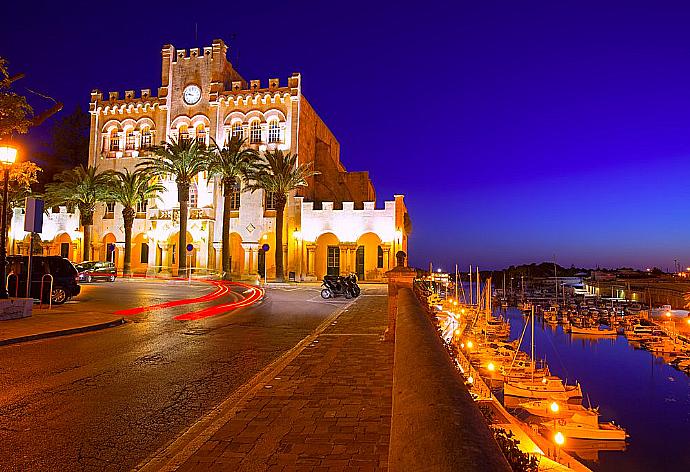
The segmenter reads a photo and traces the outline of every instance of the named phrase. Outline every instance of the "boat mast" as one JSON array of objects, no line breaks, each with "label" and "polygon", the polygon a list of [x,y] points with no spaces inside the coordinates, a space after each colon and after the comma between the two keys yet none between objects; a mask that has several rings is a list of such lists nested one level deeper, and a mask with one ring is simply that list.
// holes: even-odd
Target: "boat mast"
[{"label": "boat mast", "polygon": [[534,307],[532,304],[531,311],[531,361],[532,367],[531,372],[532,382],[534,382],[535,361],[534,356]]},{"label": "boat mast", "polygon": [[456,264],[455,267],[455,300],[457,303],[458,299],[458,264]]},{"label": "boat mast", "polygon": [[555,302],[557,306],[558,304],[558,281],[557,272],[556,259],[554,254],[554,266],[555,286],[555,295],[556,299]]},{"label": "boat mast", "polygon": [[470,263],[469,270],[469,305],[471,306],[473,303],[473,295],[472,276],[472,266]]},{"label": "boat mast", "polygon": [[480,274],[478,266],[476,266],[476,291],[477,289],[476,297],[477,305],[479,309],[479,307],[481,294],[480,279]]}]

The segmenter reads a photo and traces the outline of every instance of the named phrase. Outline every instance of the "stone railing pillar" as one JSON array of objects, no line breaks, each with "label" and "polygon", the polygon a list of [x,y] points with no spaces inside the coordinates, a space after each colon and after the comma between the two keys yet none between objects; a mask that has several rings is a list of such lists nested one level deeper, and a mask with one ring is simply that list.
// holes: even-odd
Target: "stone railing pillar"
[{"label": "stone railing pillar", "polygon": [[315,276],[315,264],[316,244],[308,243],[306,244],[307,254],[307,268],[306,272],[307,272],[306,276]]},{"label": "stone railing pillar", "polygon": [[388,325],[384,334],[384,341],[395,341],[395,332],[397,313],[398,290],[404,287],[412,289],[414,280],[416,276],[416,272],[413,268],[406,267],[406,254],[402,251],[396,252],[397,266],[384,274],[388,279]]}]

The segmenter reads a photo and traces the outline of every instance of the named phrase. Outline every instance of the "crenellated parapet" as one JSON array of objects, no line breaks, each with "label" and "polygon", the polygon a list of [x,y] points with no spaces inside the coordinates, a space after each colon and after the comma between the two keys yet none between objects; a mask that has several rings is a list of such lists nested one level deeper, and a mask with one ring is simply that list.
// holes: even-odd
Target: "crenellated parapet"
[{"label": "crenellated parapet", "polygon": [[342,202],[342,209],[334,209],[334,202],[321,202],[321,209],[314,209],[314,202],[301,201],[301,232],[305,241],[315,241],[323,234],[332,233],[342,242],[356,242],[363,234],[372,233],[377,235],[382,242],[394,242],[399,235],[396,225],[396,201],[385,201],[383,208],[377,209],[373,201],[363,203],[363,209],[355,209],[354,202]]},{"label": "crenellated parapet", "polygon": [[91,92],[90,109],[90,113],[116,114],[135,113],[147,112],[165,105],[165,100],[151,94],[151,89],[142,89],[138,94],[133,90],[126,90],[122,99],[118,91],[109,91],[106,99],[100,90],[96,89]]}]

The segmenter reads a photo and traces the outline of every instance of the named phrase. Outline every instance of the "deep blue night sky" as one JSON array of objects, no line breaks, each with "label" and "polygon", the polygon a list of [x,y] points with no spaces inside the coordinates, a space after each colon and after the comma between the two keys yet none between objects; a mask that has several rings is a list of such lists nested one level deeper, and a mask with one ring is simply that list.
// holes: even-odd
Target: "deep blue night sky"
[{"label": "deep blue night sky", "polygon": [[[179,48],[202,47],[218,36],[230,44],[232,60],[246,79],[280,77],[283,82],[293,70],[303,73],[304,93],[341,141],[343,162],[349,170],[371,170],[379,201],[404,192],[415,228],[410,240],[411,263],[420,266],[474,263],[486,269],[556,258],[561,265],[596,266],[672,267],[674,258],[690,266],[688,203],[690,160],[690,6],[687,2],[552,1],[420,3],[344,2],[339,7],[330,2],[114,2],[74,5],[69,2],[13,2],[5,6],[0,25],[0,54],[11,61],[11,70],[30,74],[20,85],[45,92],[64,102],[68,111],[78,104],[87,107],[90,90],[156,89],[160,84],[160,47],[169,42]],[[193,30],[198,22],[198,41]]]}]

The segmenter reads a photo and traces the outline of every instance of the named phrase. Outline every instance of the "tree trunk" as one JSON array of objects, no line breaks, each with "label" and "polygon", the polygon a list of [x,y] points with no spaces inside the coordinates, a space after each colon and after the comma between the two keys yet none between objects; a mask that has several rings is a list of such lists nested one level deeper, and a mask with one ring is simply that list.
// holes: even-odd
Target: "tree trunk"
[{"label": "tree trunk", "polygon": [[187,230],[188,208],[189,192],[190,184],[186,182],[177,182],[178,192],[178,198],[180,209],[180,227],[178,245],[178,276],[186,276],[186,236]]},{"label": "tree trunk", "polygon": [[123,276],[128,277],[132,275],[131,263],[132,245],[132,229],[136,212],[133,207],[127,207],[122,210],[122,212],[124,223],[125,245],[124,254]]},{"label": "tree trunk", "polygon": [[91,236],[93,221],[93,217],[94,209],[92,208],[83,207],[79,209],[80,213],[80,217],[81,223],[84,229],[84,235],[83,242],[84,240],[83,251],[83,261],[89,261],[91,258]]},{"label": "tree trunk", "polygon": [[231,280],[230,251],[230,237],[229,233],[230,219],[230,206],[232,193],[229,182],[224,182],[223,185],[224,199],[222,221],[222,264],[223,278],[226,280]]},{"label": "tree trunk", "polygon": [[276,232],[275,236],[276,244],[275,252],[276,274],[276,282],[284,282],[283,251],[283,226],[284,212],[287,200],[287,195],[278,193],[275,195],[276,213]]}]

